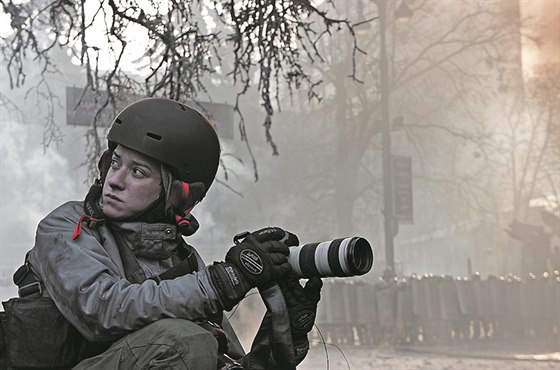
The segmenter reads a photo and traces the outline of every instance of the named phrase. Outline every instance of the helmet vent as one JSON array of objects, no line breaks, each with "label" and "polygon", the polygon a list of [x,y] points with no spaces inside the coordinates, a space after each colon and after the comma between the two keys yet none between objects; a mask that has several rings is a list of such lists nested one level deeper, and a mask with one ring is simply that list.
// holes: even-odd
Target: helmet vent
[{"label": "helmet vent", "polygon": [[118,118],[116,120],[115,118],[115,123],[120,124],[123,122]]},{"label": "helmet vent", "polygon": [[179,104],[180,109],[184,111],[188,111],[187,110],[183,104]]},{"label": "helmet vent", "polygon": [[149,132],[145,134],[147,135],[145,136],[147,136],[153,139],[158,140],[158,141],[162,139],[162,136]]}]

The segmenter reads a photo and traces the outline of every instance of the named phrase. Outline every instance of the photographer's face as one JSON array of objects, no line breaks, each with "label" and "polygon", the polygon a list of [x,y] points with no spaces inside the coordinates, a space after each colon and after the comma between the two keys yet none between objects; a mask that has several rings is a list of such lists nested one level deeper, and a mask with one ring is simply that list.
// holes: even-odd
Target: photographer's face
[{"label": "photographer's face", "polygon": [[123,146],[118,145],[113,154],[110,168],[108,172],[103,186],[102,199],[103,212],[109,218],[115,220],[120,220],[128,218],[137,214],[144,210],[156,200],[160,194],[161,188],[161,175],[159,162],[138,152]]}]

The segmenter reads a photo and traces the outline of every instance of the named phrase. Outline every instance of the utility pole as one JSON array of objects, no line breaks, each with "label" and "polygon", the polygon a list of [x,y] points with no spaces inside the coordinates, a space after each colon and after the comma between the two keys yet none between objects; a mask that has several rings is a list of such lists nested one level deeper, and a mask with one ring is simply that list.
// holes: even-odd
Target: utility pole
[{"label": "utility pole", "polygon": [[380,85],[381,101],[382,157],[383,190],[385,249],[385,256],[387,267],[395,271],[394,258],[394,239],[396,228],[396,221],[394,215],[393,176],[390,127],[390,93],[386,36],[387,10],[387,0],[374,0],[379,12],[380,58]]}]

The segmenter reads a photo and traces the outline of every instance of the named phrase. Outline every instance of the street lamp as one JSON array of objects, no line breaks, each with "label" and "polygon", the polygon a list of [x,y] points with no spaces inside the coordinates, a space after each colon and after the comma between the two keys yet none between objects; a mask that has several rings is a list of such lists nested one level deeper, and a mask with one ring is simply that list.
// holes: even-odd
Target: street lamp
[{"label": "street lamp", "polygon": [[[398,224],[394,214],[394,195],[393,172],[391,148],[390,123],[390,103],[389,101],[390,93],[386,36],[387,6],[388,0],[373,0],[377,7],[379,15],[380,55],[380,80],[382,139],[382,161],[383,183],[384,223],[385,245],[385,255],[387,267],[395,272],[394,243],[394,236],[396,235]],[[408,21],[412,15],[412,11],[407,5],[405,0],[403,0],[395,15],[400,21]]]}]

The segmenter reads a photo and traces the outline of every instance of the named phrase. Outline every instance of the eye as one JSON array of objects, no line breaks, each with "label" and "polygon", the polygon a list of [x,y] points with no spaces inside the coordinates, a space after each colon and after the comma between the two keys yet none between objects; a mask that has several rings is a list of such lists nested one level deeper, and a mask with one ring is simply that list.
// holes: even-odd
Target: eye
[{"label": "eye", "polygon": [[118,160],[114,158],[112,158],[110,164],[111,167],[115,169],[117,169],[119,166]]},{"label": "eye", "polygon": [[138,167],[134,167],[132,170],[133,175],[136,177],[146,177],[147,175],[146,171]]}]

